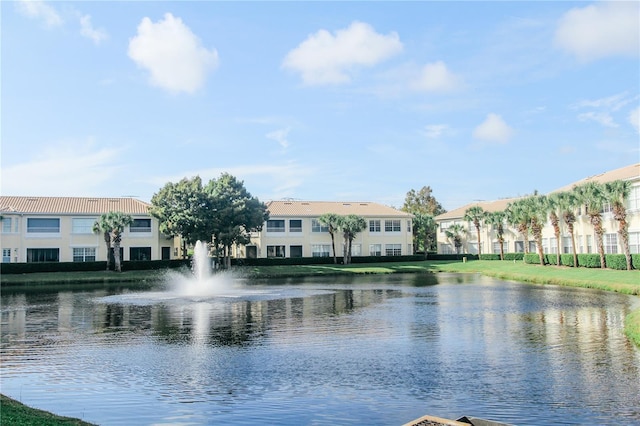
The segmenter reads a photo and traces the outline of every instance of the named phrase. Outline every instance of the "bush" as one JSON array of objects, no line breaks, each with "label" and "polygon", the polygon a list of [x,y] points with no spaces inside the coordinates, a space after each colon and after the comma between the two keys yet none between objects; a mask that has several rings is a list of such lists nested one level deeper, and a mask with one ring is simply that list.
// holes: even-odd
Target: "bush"
[{"label": "bush", "polygon": [[[19,274],[45,272],[66,272],[89,271],[102,271],[106,269],[106,261],[100,261],[96,262],[47,262],[25,263],[0,263],[0,274]],[[190,265],[190,260],[176,259],[178,260],[135,261],[126,261],[122,262],[122,267],[123,271],[130,270],[144,270],[155,269],[178,268],[184,265]]]},{"label": "bush", "polygon": [[598,254],[578,254],[578,266],[582,267],[591,268],[601,268],[600,262],[600,258]]}]

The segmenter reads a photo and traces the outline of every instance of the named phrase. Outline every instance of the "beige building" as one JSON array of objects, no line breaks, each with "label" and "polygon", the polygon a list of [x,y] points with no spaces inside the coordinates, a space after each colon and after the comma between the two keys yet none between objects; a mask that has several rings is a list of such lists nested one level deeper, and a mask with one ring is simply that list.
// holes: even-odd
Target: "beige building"
[{"label": "beige building", "polygon": [[[395,256],[412,254],[412,215],[381,204],[366,202],[329,202],[307,201],[272,201],[266,203],[270,216],[260,232],[252,233],[251,244],[236,249],[235,258],[255,258],[278,257],[282,258],[309,257],[333,257],[330,235],[327,228],[319,222],[318,218],[325,213],[334,213],[340,215],[354,214],[365,218],[368,227],[356,236],[352,244],[352,256]],[[343,253],[343,235],[336,235],[336,254],[341,257]]]},{"label": "beige building", "polygon": [[[455,253],[455,247],[445,234],[446,230],[453,224],[461,224],[466,230],[463,239],[462,253],[478,254],[477,234],[474,224],[463,220],[466,210],[474,206],[480,206],[483,210],[491,212],[504,210],[510,202],[518,199],[512,198],[486,202],[474,202],[445,213],[436,217],[438,249],[438,254],[448,254]],[[603,183],[618,180],[626,180],[631,182],[631,189],[627,204],[627,219],[629,223],[629,238],[631,253],[640,253],[640,163],[632,165],[583,179],[560,188],[553,192],[567,191],[578,185],[591,181]],[[574,229],[577,253],[597,253],[593,228],[586,214],[578,214]],[[606,253],[624,253],[617,234],[618,225],[611,214],[611,205],[605,205],[603,216],[603,225],[605,230],[604,241]],[[488,226],[482,226],[480,238],[481,242],[480,254],[498,254],[500,249],[495,230]],[[524,237],[514,229],[505,225],[504,242],[504,252],[524,252]],[[552,225],[548,221],[543,230],[543,249],[545,253],[557,253],[557,243]],[[566,225],[563,225],[560,249],[562,253],[572,253],[570,237],[567,232]],[[529,235],[529,252],[536,252],[535,243]]]},{"label": "beige building", "polygon": [[167,237],[158,231],[158,220],[148,214],[149,204],[132,198],[35,197],[17,196],[0,196],[1,234],[0,244],[2,252],[2,262],[74,262],[105,261],[107,257],[106,246],[102,235],[93,234],[92,227],[101,214],[113,211],[123,212],[132,216],[133,222],[124,232],[122,240],[122,260],[155,260],[176,258],[178,254],[174,246],[173,238]]}]

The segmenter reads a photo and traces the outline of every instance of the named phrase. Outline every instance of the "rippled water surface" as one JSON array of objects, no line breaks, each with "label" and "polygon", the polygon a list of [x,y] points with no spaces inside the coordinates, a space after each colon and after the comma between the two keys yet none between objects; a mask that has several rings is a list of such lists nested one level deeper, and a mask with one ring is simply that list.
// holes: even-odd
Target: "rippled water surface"
[{"label": "rippled water surface", "polygon": [[177,297],[158,287],[142,293],[127,287],[86,287],[82,290],[46,291],[3,290],[1,313],[1,392],[32,406],[103,425],[302,424],[327,425],[369,424],[399,425],[427,414],[449,418],[473,416],[522,425],[577,424],[620,425],[640,424],[640,352],[623,335],[623,320],[638,298],[589,290],[512,283],[474,275],[439,274],[242,282],[231,292],[210,297]]}]

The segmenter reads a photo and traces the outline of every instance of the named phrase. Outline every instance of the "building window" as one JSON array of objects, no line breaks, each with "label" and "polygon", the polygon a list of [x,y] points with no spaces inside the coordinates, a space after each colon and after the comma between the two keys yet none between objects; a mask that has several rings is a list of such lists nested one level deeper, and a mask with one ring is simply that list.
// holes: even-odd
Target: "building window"
[{"label": "building window", "polygon": [[613,212],[612,211],[612,204],[608,202],[604,203],[601,213],[604,214]]},{"label": "building window", "polygon": [[330,257],[330,245],[319,244],[316,244],[312,245],[312,257]]},{"label": "building window", "polygon": [[92,247],[82,247],[80,248],[73,248],[73,262],[94,262],[96,259],[96,249]]},{"label": "building window", "polygon": [[133,261],[144,261],[151,260],[151,247],[130,247],[129,259]]},{"label": "building window", "polygon": [[373,232],[378,233],[376,232],[381,232],[381,221],[379,220],[370,220],[369,223],[369,232]]},{"label": "building window", "polygon": [[563,248],[562,249],[564,254],[567,254],[572,253],[571,237],[562,237],[563,244]]},{"label": "building window", "polygon": [[280,245],[276,246],[267,246],[267,257],[270,258],[284,258],[285,256],[285,246],[283,245]]},{"label": "building window", "polygon": [[635,210],[640,209],[640,186],[635,186],[630,188],[629,195],[627,199],[627,206],[626,206],[628,210]]},{"label": "building window", "polygon": [[604,235],[604,237],[605,253],[610,254],[615,254],[618,252],[617,247],[617,234],[615,233],[609,233]]},{"label": "building window", "polygon": [[27,218],[27,233],[60,233],[60,219],[54,218]]},{"label": "building window", "polygon": [[400,232],[401,230],[401,221],[399,220],[385,220],[385,232]]},{"label": "building window", "polygon": [[447,221],[445,222],[441,222],[440,225],[440,230],[443,234],[453,223],[452,221]]},{"label": "building window", "polygon": [[267,223],[267,232],[275,232],[279,233],[281,232],[285,232],[285,221],[283,220],[268,220]]},{"label": "building window", "polygon": [[290,257],[293,258],[299,258],[303,257],[302,245],[294,245],[294,246],[290,246]]},{"label": "building window", "polygon": [[11,259],[11,249],[2,249],[2,263],[10,263]]},{"label": "building window", "polygon": [[59,262],[59,248],[27,248],[27,263],[46,262]]},{"label": "building window", "polygon": [[351,249],[351,255],[354,256],[362,256],[362,249],[361,244],[352,244]]},{"label": "building window", "polygon": [[133,233],[151,233],[151,219],[133,219],[133,221],[130,225],[130,232]]},{"label": "building window", "polygon": [[640,232],[630,232],[629,235],[629,243],[630,253],[633,254],[639,254],[640,252]]},{"label": "building window", "polygon": [[72,234],[93,234],[93,226],[96,220],[92,218],[72,218]]},{"label": "building window", "polygon": [[410,233],[412,232],[412,224],[411,220],[407,220],[407,232]]},{"label": "building window", "polygon": [[514,249],[516,253],[523,253],[524,251],[524,241],[515,241],[514,244]]},{"label": "building window", "polygon": [[528,241],[529,247],[529,253],[536,253],[537,251],[537,246],[535,241],[531,240]]},{"label": "building window", "polygon": [[454,252],[453,247],[451,244],[441,244],[441,253],[444,254],[455,254],[455,250]]},{"label": "building window", "polygon": [[290,220],[289,223],[289,231],[292,232],[302,232],[302,220],[297,219],[295,220]]},{"label": "building window", "polygon": [[403,253],[401,253],[401,249],[402,245],[400,244],[386,244],[385,247],[385,256],[399,256]]},{"label": "building window", "polygon": [[[492,245],[492,252],[495,254],[499,254],[500,252],[500,243],[498,242],[493,242]],[[503,249],[503,253],[509,252],[508,251],[508,244],[505,240],[502,244]]]},{"label": "building window", "polygon": [[557,240],[555,237],[551,237],[549,240],[549,247],[550,253],[555,254],[557,254]]},{"label": "building window", "polygon": [[312,219],[312,232],[322,233],[323,232],[329,232],[329,227],[321,223],[318,219]]},{"label": "building window", "polygon": [[2,233],[11,233],[12,231],[12,218],[4,217],[6,218],[2,218]]},{"label": "building window", "polygon": [[380,244],[371,244],[369,247],[369,255],[372,256],[382,256],[382,245]]}]

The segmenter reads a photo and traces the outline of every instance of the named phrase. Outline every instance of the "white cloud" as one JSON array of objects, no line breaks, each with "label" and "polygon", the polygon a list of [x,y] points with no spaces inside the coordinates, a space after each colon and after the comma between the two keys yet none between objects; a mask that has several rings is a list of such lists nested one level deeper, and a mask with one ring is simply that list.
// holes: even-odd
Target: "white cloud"
[{"label": "white cloud", "polygon": [[384,35],[378,33],[368,24],[355,21],[346,29],[337,30],[333,35],[328,30],[321,30],[311,35],[297,47],[289,52],[284,59],[282,67],[300,73],[305,84],[313,85],[330,84],[338,84],[350,82],[352,69],[359,67],[370,67],[402,51],[403,47],[398,35],[394,32]]},{"label": "white cloud", "polygon": [[208,50],[202,46],[200,39],[178,18],[167,12],[163,19],[154,24],[148,17],[143,18],[137,29],[137,35],[129,41],[128,56],[140,67],[149,71],[151,84],[173,92],[181,92],[194,93],[204,85],[207,74],[218,66],[218,52],[214,49]]},{"label": "white cloud", "polygon": [[284,129],[280,129],[266,134],[266,137],[279,143],[283,148],[287,148],[289,145],[288,139],[287,139],[290,128],[286,128]]},{"label": "white cloud", "polygon": [[94,149],[93,144],[89,142],[59,145],[44,151],[36,158],[31,161],[2,167],[2,194],[52,196],[92,196],[99,192],[98,187],[110,181],[117,173],[121,163],[120,152],[116,149]]},{"label": "white cloud", "polygon": [[578,119],[581,121],[593,121],[598,123],[606,127],[610,127],[614,128],[619,126],[615,123],[611,115],[607,113],[603,112],[600,113],[596,112],[589,112],[583,113],[578,115]]},{"label": "white cloud", "polygon": [[555,45],[560,48],[573,54],[582,61],[589,61],[613,55],[619,55],[638,56],[640,48],[640,22],[638,18],[640,11],[640,3],[633,1],[603,1],[581,8],[574,8],[570,10],[560,19],[555,35]]},{"label": "white cloud", "polygon": [[96,29],[92,26],[91,19],[91,15],[84,15],[80,17],[81,34],[85,37],[91,39],[96,45],[108,38],[107,32],[102,29]]},{"label": "white cloud", "polygon": [[629,121],[634,128],[640,133],[640,107],[638,107],[634,109],[629,113]]},{"label": "white cloud", "polygon": [[443,134],[445,132],[449,129],[449,126],[445,124],[439,124],[435,125],[426,125],[423,133],[426,138],[431,139],[436,139],[440,138]]},{"label": "white cloud", "polygon": [[484,122],[474,129],[473,134],[474,138],[488,142],[507,143],[513,134],[513,130],[507,125],[500,115],[490,112]]},{"label": "white cloud", "polygon": [[631,102],[637,98],[629,97],[627,92],[623,92],[618,94],[603,98],[590,100],[583,100],[571,106],[574,108],[600,108],[609,110],[613,111],[617,111]]},{"label": "white cloud", "polygon": [[37,19],[42,21],[47,28],[57,27],[63,25],[63,19],[54,8],[46,4],[42,1],[33,0],[20,0],[16,5],[18,11],[22,14],[32,19]]},{"label": "white cloud", "polygon": [[460,86],[460,79],[455,75],[449,71],[446,65],[443,61],[438,61],[433,63],[427,64],[422,68],[420,75],[417,80],[413,82],[413,88],[417,90],[433,92],[444,92],[454,90]]}]

